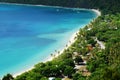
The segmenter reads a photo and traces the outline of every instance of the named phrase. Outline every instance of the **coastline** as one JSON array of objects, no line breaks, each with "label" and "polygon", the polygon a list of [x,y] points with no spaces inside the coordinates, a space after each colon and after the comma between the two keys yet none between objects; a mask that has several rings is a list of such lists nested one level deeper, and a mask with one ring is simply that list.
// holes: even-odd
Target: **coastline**
[{"label": "coastline", "polygon": [[64,50],[69,48],[76,40],[77,34],[80,32],[78,31],[74,33],[73,32],[73,36],[72,34],[69,40],[66,45],[68,45],[66,47],[59,51],[61,53],[57,54],[58,53],[52,54],[56,56],[54,57],[50,56],[43,62],[51,61],[55,58],[62,54],[64,51]]},{"label": "coastline", "polygon": [[[77,8],[70,8],[66,7],[54,6],[38,5],[24,4],[10,3],[3,3],[6,4],[10,4],[19,5],[32,6],[39,6],[48,7],[61,8],[67,9],[80,10],[91,10],[97,14],[97,17],[96,18],[101,15],[101,12],[99,10],[93,9]],[[55,54],[54,53],[55,57],[57,57],[63,53],[64,49],[66,49],[70,47],[76,40],[75,37],[77,37],[77,33],[79,33],[79,30],[77,31],[72,35],[71,34],[71,38],[70,38],[68,43],[66,45],[68,46],[63,49],[59,51],[61,52],[59,54]],[[20,75],[25,72],[27,72],[33,69],[35,67],[33,66],[29,68],[14,74],[13,73],[13,77],[19,76]],[[43,60],[44,63],[48,61],[51,61],[55,58],[51,56],[50,55],[47,59],[46,58],[44,62]],[[90,24],[85,24],[88,25]],[[0,2],[0,4],[1,4],[1,3]]]},{"label": "coastline", "polygon": [[[60,53],[58,55],[57,53],[52,55],[56,55],[54,57],[50,56],[46,59],[45,60],[44,62],[43,60],[44,63],[48,61],[52,61],[52,60],[60,55],[64,52],[64,50],[69,48],[77,39],[76,40],[77,35],[79,32],[79,30],[75,32],[74,31],[73,36],[72,34],[69,40],[70,41],[66,43],[68,44],[65,45],[67,45],[64,49],[60,50]],[[101,16],[101,12],[99,10],[95,9],[88,9],[91,10],[97,14],[97,17],[96,18],[100,16]],[[85,25],[87,25],[91,24],[89,23],[87,24]],[[81,27],[84,28],[86,26]],[[86,8],[86,10],[87,10],[87,9]]]},{"label": "coastline", "polygon": [[43,5],[37,5],[27,4],[23,4],[19,3],[21,4],[17,3],[10,3],[4,2],[0,2],[0,4],[6,4],[17,5],[28,6],[32,6],[36,7],[34,6],[39,7],[45,7],[58,8],[68,9],[77,10],[87,10],[95,12],[99,17],[101,14],[101,13],[98,9],[94,9],[90,8],[92,9],[82,8],[73,8],[75,7],[71,8],[73,7],[68,7],[56,6]]},{"label": "coastline", "polygon": [[[61,50],[60,49],[60,53],[59,54],[55,53],[52,54],[55,55],[54,57],[50,55],[43,61],[42,62],[44,63],[48,61],[51,61],[55,58],[62,54],[64,50],[68,48],[76,41],[75,37],[77,37],[77,35],[79,32],[79,30],[72,35],[71,36],[69,40],[69,42],[67,42],[66,46],[67,44],[67,46]],[[14,74],[13,75],[12,73],[13,77],[16,77],[20,75],[25,72],[27,72],[35,68],[33,67],[35,66],[33,66],[29,67],[28,69],[26,69]]]},{"label": "coastline", "polygon": [[90,9],[98,15],[96,16],[101,16],[101,12],[97,9]]}]

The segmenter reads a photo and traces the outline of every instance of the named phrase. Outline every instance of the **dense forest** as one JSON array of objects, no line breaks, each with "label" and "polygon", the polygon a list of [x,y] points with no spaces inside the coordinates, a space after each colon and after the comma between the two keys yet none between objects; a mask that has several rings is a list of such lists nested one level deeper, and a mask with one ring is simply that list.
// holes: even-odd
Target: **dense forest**
[{"label": "dense forest", "polygon": [[[15,78],[13,78],[11,74],[8,74],[4,76],[2,80],[48,80],[49,77],[55,77],[55,80],[60,80],[66,76],[69,77],[65,80],[72,80],[70,79],[77,80],[120,80],[120,7],[120,0],[0,0],[0,1],[17,3],[34,4],[38,4],[55,6],[72,7],[92,8],[99,9],[102,13],[102,15],[98,17],[98,18],[94,20],[88,25],[81,29],[80,29],[79,33],[77,33],[76,41],[67,49],[64,50],[63,54],[51,61],[49,61],[45,63],[39,63],[34,66],[34,69],[31,70],[20,75]],[[76,65],[79,66],[83,65],[82,66],[83,69],[79,68],[76,68]],[[86,62],[88,63],[83,63]]]}]

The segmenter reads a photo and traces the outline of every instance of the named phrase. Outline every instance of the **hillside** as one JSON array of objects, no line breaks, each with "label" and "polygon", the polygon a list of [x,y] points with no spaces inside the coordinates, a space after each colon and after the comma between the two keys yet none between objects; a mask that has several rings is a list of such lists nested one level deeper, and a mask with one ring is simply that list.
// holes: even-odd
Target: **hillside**
[{"label": "hillside", "polygon": [[[61,80],[64,76],[68,76],[70,78],[74,80],[120,80],[120,7],[120,0],[73,0],[0,0],[0,1],[16,3],[33,4],[38,4],[55,6],[74,7],[87,8],[91,8],[100,9],[100,10],[102,13],[102,15],[86,26],[82,29],[81,28],[78,34],[77,33],[77,38],[75,43],[70,47],[66,50],[63,53],[63,54],[53,60],[46,63],[40,63],[36,65],[34,69],[24,73],[22,75],[18,76],[14,79],[13,79],[12,75],[8,74],[5,76],[4,76],[3,80],[48,80],[48,77],[52,77],[50,76],[57,78],[54,80]],[[80,65],[81,61],[82,63],[83,61],[87,61],[87,63],[85,66],[87,70],[83,69],[84,70],[79,69],[75,70],[74,68],[76,65]],[[101,47],[101,44],[105,46],[105,49]],[[75,54],[76,52],[77,54],[77,55]],[[89,47],[90,45],[90,49]],[[57,64],[57,68],[56,66]]]}]

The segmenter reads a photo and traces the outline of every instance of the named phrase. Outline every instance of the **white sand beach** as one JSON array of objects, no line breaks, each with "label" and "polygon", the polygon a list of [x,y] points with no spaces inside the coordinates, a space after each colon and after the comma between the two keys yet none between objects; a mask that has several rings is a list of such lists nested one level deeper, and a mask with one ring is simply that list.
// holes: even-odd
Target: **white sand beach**
[{"label": "white sand beach", "polygon": [[[57,51],[60,51],[60,53],[59,54],[56,53],[54,54],[55,55],[55,57],[57,57],[64,52],[63,51],[69,47],[77,40],[74,38],[77,37],[77,33],[79,32],[79,30],[74,33],[73,35],[71,35],[71,38],[69,39],[69,42],[64,45],[68,45],[64,49],[61,50],[57,50]],[[29,71],[30,70],[34,68],[34,66],[31,66],[30,68],[26,69],[19,72],[11,75],[13,75],[13,77],[15,77],[25,72]],[[99,16],[101,15],[101,12],[99,10],[96,10],[96,9],[84,9],[84,10],[91,10],[94,11]],[[54,57],[51,56],[51,55],[48,55],[48,57],[46,58],[46,60],[42,62],[47,62],[47,61],[50,61],[53,60]],[[59,6],[53,6],[57,8],[76,9],[76,8],[59,7]],[[27,6],[45,6],[45,5],[29,5],[28,3]],[[26,4],[16,4],[16,5],[26,5]],[[7,3],[7,4],[12,4],[12,3]],[[51,7],[51,6],[47,6],[47,7]],[[77,9],[79,9],[78,7]],[[14,4],[14,3],[13,4]]]},{"label": "white sand beach", "polygon": [[[57,53],[53,54],[54,56],[55,57],[50,56],[43,62],[45,62],[53,60],[54,58],[59,56],[59,55],[63,53],[64,50],[68,48],[77,40],[74,38],[78,36],[76,35],[80,32],[78,31],[74,33],[69,40],[69,42],[65,45],[67,45],[64,49],[60,50],[60,53],[58,55]],[[93,11],[98,15],[96,16],[101,16],[101,12],[99,10],[93,9],[89,9]]]},{"label": "white sand beach", "polygon": [[[77,33],[80,31],[78,31],[74,33],[69,40],[69,42],[65,45],[67,45],[64,49],[60,50],[60,52],[61,53],[57,54],[58,53],[52,54],[56,56],[54,57],[50,55],[45,59],[46,60],[42,62],[45,62],[50,61],[54,59],[56,57],[57,57],[62,54],[64,50],[68,48],[76,41],[75,37],[77,37]],[[35,67],[33,66],[29,68],[20,72],[13,74],[13,77],[15,77],[25,72],[26,72],[31,70]],[[99,10],[93,9],[91,10],[94,11],[99,17],[101,14],[101,12]]]},{"label": "white sand beach", "polygon": [[95,9],[90,9],[93,11],[99,16],[101,16],[101,12],[99,10]]},{"label": "white sand beach", "polygon": [[[61,52],[58,54],[56,53],[52,54],[56,56],[55,57],[51,56],[52,55],[48,55],[48,57],[42,62],[46,63],[45,62],[53,60],[54,58],[57,57],[62,54],[64,50],[68,48],[76,41],[75,37],[77,37],[77,33],[80,31],[78,31],[74,33],[69,40],[70,41],[66,44],[64,45],[68,45],[63,49],[59,51]],[[25,72],[27,72],[33,69],[35,67],[33,66],[27,69],[23,70],[20,72],[13,74],[13,77],[15,77]]]}]

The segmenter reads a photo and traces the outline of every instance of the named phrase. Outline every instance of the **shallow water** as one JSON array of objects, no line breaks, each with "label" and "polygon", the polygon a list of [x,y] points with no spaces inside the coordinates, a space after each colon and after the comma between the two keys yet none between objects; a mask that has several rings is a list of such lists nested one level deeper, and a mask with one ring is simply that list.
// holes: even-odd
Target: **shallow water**
[{"label": "shallow water", "polygon": [[52,52],[53,54],[55,50],[59,50],[65,47],[66,44],[69,40],[72,34],[82,27],[89,23],[94,17],[95,19],[97,15],[94,11],[79,9],[81,10],[73,9],[58,8],[52,7],[46,7],[40,6],[42,7],[34,6],[17,5],[9,4],[0,4],[0,77],[8,73],[14,74],[20,71],[28,68],[39,62],[45,60]]}]

